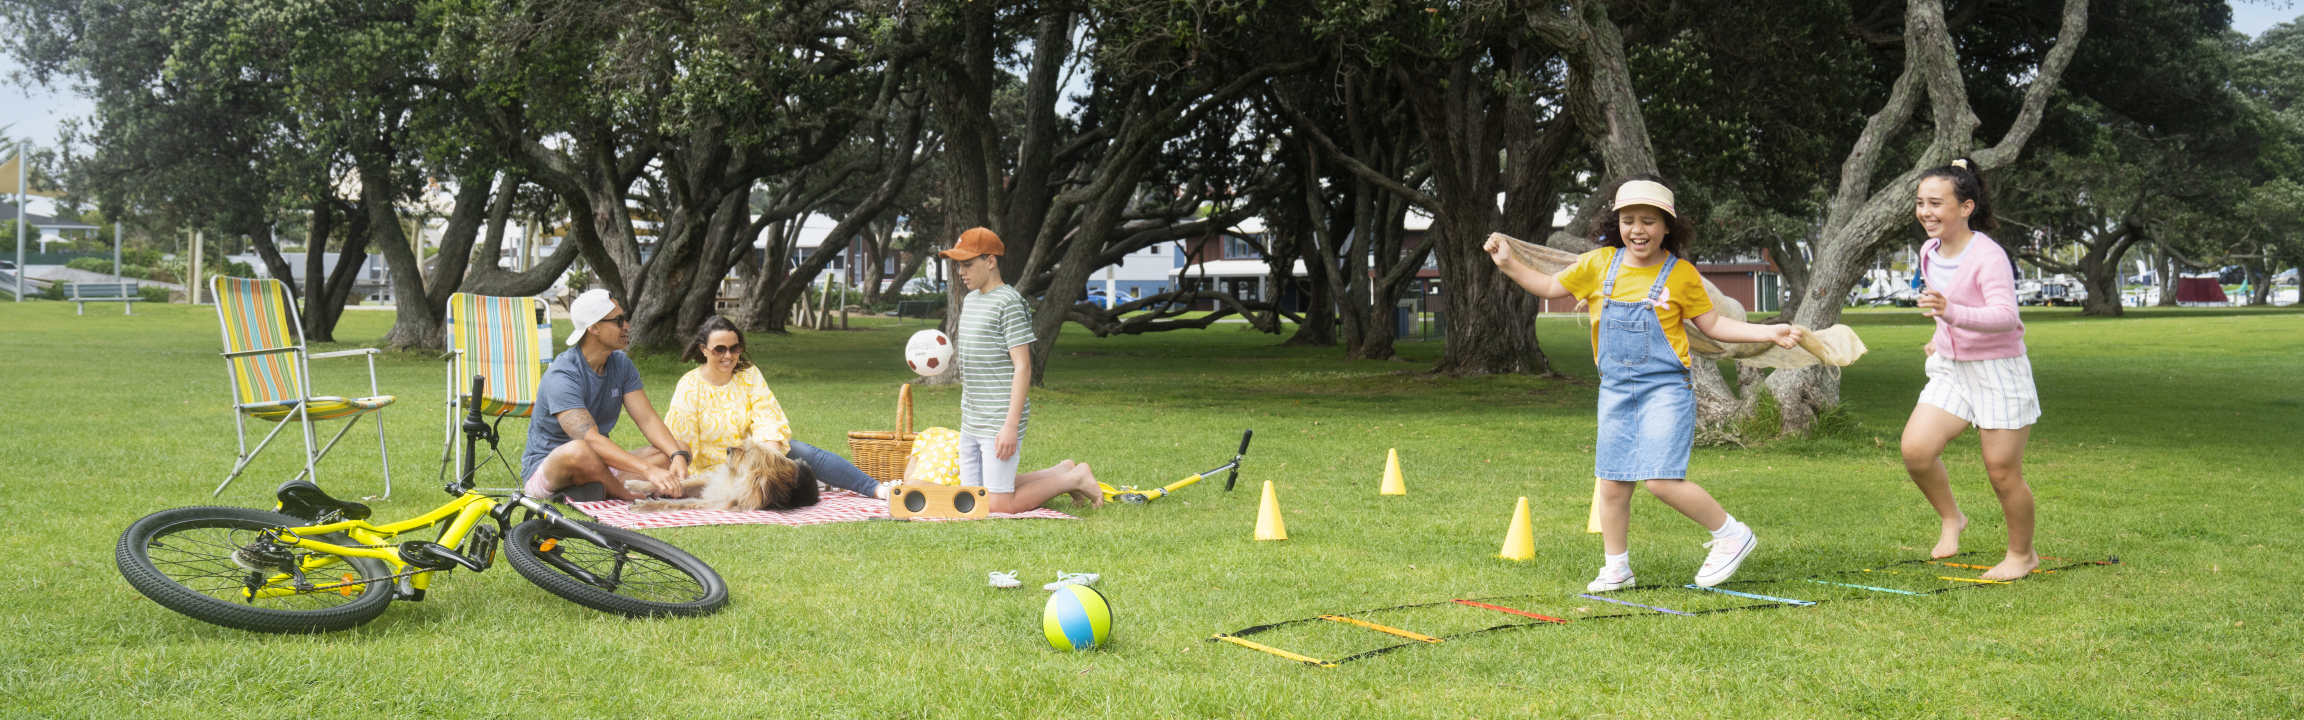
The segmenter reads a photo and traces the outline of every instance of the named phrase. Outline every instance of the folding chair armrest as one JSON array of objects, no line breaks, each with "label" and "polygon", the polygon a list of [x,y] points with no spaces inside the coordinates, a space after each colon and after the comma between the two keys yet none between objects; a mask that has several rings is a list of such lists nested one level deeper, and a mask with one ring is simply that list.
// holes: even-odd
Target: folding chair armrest
[{"label": "folding chair armrest", "polygon": [[309,358],[314,359],[318,359],[355,356],[360,355],[372,355],[379,354],[381,351],[375,348],[363,348],[359,349],[324,353],[310,354]]},{"label": "folding chair armrest", "polygon": [[236,358],[288,352],[296,352],[300,348],[292,347],[274,348],[249,350],[220,353],[224,358]]}]

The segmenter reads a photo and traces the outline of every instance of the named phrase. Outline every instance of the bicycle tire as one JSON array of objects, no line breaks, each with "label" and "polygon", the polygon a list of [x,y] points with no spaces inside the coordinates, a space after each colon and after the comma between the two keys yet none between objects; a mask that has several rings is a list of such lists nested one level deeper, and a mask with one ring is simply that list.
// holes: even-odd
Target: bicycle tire
[{"label": "bicycle tire", "polygon": [[[514,526],[504,539],[504,553],[517,573],[550,593],[588,608],[631,617],[688,617],[712,614],[728,603],[728,592],[722,579],[706,563],[662,540],[627,530],[591,522],[575,521],[610,541],[623,544],[632,554],[621,574],[615,573],[613,552],[553,527],[550,519],[538,518]],[[620,580],[613,591],[574,576],[556,565],[555,560],[598,575],[615,575]],[[539,550],[546,539],[554,542],[551,550]]]},{"label": "bicycle tire", "polygon": [[[203,506],[165,510],[143,517],[124,532],[116,547],[116,563],[124,578],[144,596],[169,609],[198,620],[230,628],[266,633],[308,633],[344,630],[366,623],[385,611],[396,593],[391,585],[354,585],[358,592],[323,591],[273,598],[272,607],[242,600],[249,568],[234,560],[234,551],[252,541],[257,533],[266,529],[304,525],[308,522],[281,514],[244,508]],[[380,578],[393,574],[388,564],[371,558],[343,558],[357,578]],[[349,542],[339,535],[314,537],[330,543]],[[316,578],[318,584],[331,584],[332,577]]]}]

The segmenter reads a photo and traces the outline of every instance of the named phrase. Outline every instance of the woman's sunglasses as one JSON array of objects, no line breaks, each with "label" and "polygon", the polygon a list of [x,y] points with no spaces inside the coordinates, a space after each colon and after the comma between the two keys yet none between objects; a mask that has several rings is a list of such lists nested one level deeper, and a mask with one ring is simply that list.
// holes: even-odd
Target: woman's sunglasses
[{"label": "woman's sunglasses", "polygon": [[744,350],[744,346],[740,344],[735,345],[718,345],[710,346],[706,348],[710,353],[716,355],[739,354]]}]

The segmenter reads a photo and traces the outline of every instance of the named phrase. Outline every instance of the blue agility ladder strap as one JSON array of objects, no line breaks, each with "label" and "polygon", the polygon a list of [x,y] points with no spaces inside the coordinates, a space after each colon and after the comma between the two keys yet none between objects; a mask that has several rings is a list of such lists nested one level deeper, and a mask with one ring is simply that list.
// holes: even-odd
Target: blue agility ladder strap
[{"label": "blue agility ladder strap", "polygon": [[1688,584],[1683,587],[1735,596],[1781,603],[1798,606],[1813,606],[1816,602],[1775,597],[1700,586],[1695,584]]},{"label": "blue agility ladder strap", "polygon": [[1808,579],[1809,582],[1822,584],[1861,589],[1898,594],[1918,596],[1924,596],[1930,594],[1909,591],[1862,585]]},{"label": "blue agility ladder strap", "polygon": [[1623,605],[1642,608],[1679,616],[1692,616],[1694,614],[1675,610],[1625,601],[1591,594],[1579,594],[1580,597]]},{"label": "blue agility ladder strap", "polygon": [[1324,661],[1272,647],[1229,635],[1219,634],[1212,638],[1257,650],[1317,667],[1334,668],[1337,664]]}]

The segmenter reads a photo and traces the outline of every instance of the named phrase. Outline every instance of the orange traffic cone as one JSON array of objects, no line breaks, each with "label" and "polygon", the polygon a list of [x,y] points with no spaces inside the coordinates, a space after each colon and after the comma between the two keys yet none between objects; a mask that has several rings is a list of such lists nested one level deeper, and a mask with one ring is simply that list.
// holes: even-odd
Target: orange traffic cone
[{"label": "orange traffic cone", "polygon": [[1380,494],[1385,495],[1405,495],[1404,479],[1400,467],[1397,449],[1390,449],[1388,453],[1388,457],[1381,485]]},{"label": "orange traffic cone", "polygon": [[1287,534],[1277,501],[1273,482],[1268,480],[1264,484],[1262,500],[1255,535],[1255,540],[1287,540]]}]

